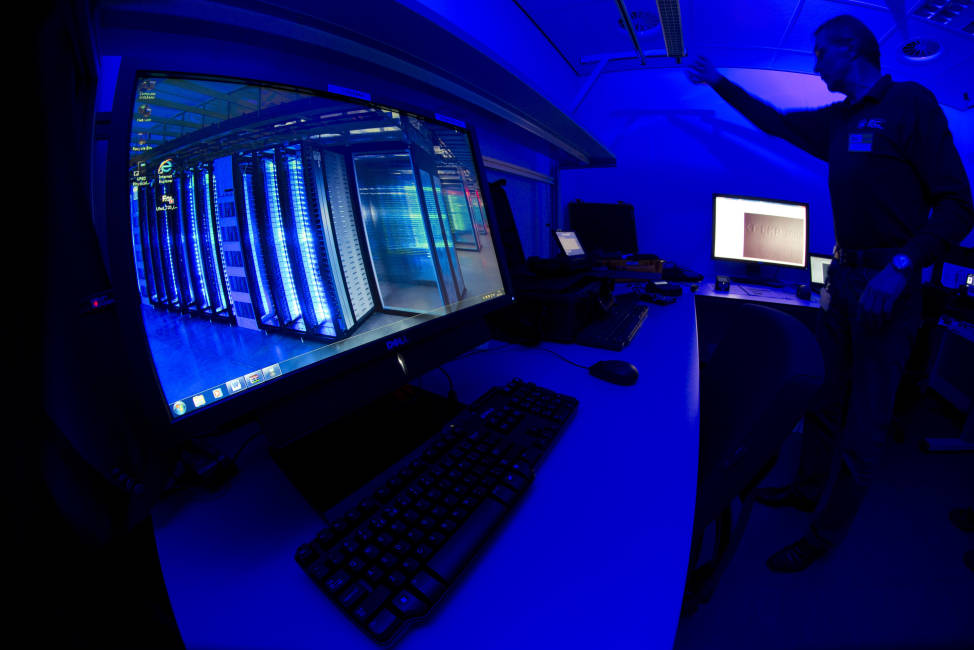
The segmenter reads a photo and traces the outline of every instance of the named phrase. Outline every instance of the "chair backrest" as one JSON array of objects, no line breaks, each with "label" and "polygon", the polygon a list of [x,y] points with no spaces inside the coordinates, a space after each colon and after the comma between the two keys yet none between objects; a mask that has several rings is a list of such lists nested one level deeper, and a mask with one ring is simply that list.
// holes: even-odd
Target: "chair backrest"
[{"label": "chair backrest", "polygon": [[706,526],[751,485],[772,459],[805,411],[824,378],[824,367],[818,343],[809,329],[794,317],[772,308],[742,302],[729,320],[728,330],[701,371],[700,398],[700,443],[695,528]]}]

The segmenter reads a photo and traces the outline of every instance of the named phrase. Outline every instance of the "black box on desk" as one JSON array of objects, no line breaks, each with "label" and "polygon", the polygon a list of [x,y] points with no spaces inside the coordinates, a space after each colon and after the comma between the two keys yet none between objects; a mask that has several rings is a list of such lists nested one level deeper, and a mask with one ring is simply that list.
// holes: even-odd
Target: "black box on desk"
[{"label": "black box on desk", "polygon": [[596,320],[612,303],[613,281],[586,277],[576,278],[527,278],[515,279],[516,298],[512,305],[490,315],[488,321],[493,337],[497,339],[532,345],[542,341],[573,342],[581,329]]}]

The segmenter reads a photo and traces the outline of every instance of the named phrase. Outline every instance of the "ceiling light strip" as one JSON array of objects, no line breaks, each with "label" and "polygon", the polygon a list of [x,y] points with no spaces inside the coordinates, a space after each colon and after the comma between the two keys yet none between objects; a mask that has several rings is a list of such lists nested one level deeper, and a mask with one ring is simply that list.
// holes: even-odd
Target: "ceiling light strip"
[{"label": "ceiling light strip", "polygon": [[687,56],[682,32],[682,24],[679,0],[656,0],[657,7],[659,12],[667,55],[678,59]]}]

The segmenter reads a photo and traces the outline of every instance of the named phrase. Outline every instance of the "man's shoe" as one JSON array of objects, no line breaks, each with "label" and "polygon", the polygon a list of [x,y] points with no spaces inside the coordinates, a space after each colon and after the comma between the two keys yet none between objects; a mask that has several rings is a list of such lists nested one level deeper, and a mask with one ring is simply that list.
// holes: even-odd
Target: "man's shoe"
[{"label": "man's shoe", "polygon": [[828,552],[828,548],[812,543],[806,536],[778,551],[768,558],[766,564],[771,571],[778,572],[798,572],[805,569]]},{"label": "man's shoe", "polygon": [[811,512],[815,510],[817,504],[816,500],[811,499],[802,494],[793,486],[756,488],[754,491],[756,502],[772,507],[792,507],[803,512]]}]

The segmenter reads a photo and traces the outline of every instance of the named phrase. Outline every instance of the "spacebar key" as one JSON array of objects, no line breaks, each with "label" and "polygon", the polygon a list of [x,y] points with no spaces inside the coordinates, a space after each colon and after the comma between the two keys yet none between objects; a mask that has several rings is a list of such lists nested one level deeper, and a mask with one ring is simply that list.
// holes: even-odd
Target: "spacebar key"
[{"label": "spacebar key", "polygon": [[509,508],[492,498],[487,497],[480,505],[427,564],[427,568],[447,583],[451,583],[462,570],[465,564],[476,552],[490,532],[503,518]]}]

